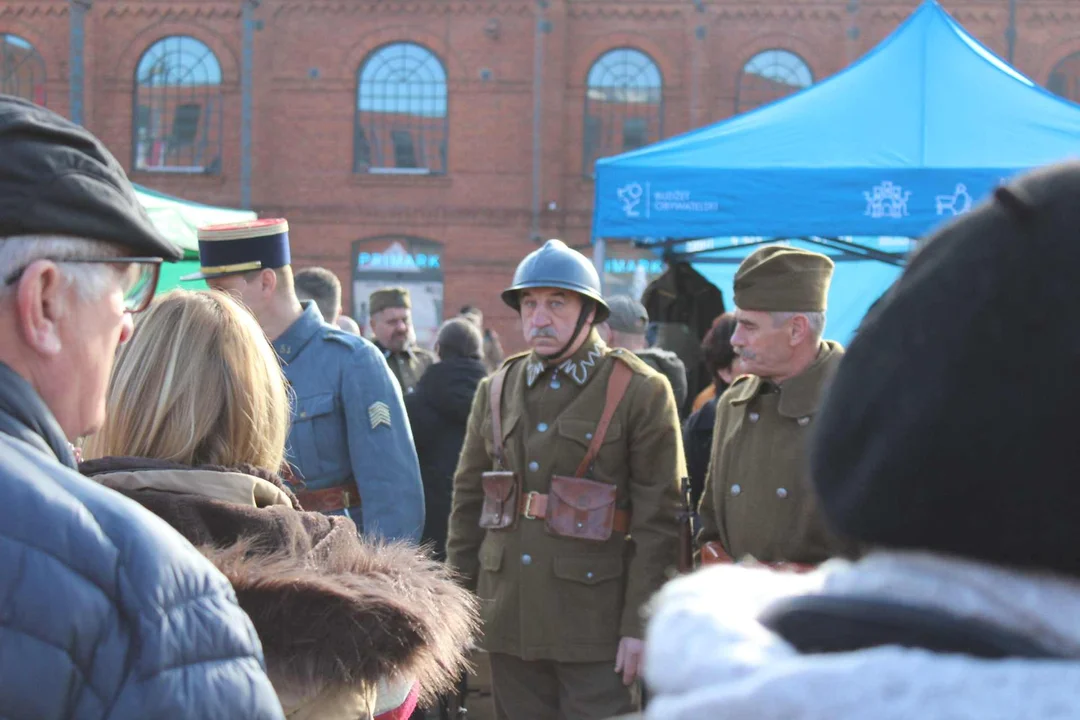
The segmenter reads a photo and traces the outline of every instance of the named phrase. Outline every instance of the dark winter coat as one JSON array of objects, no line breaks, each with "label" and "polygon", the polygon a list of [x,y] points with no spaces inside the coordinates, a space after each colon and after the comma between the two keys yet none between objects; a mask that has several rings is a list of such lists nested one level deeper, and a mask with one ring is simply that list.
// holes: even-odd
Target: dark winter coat
[{"label": "dark winter coat", "polygon": [[301,511],[280,478],[254,469],[197,468],[140,458],[109,458],[83,463],[80,469],[102,484],[114,488],[158,515],[196,545],[231,580],[241,607],[249,614],[263,645],[268,671],[289,717],[369,717],[399,706],[417,684],[427,697],[453,687],[475,628],[474,601],[452,581],[446,571],[406,544],[378,544],[360,538],[350,518]]},{"label": "dark winter coat", "polygon": [[469,358],[456,358],[440,362],[430,367],[419,382],[413,395],[406,398],[406,406],[412,428],[424,486],[426,509],[426,521],[423,536],[424,543],[432,543],[437,558],[444,559],[452,492],[453,478],[465,436],[470,411],[478,383],[486,376],[486,369],[481,361]]}]

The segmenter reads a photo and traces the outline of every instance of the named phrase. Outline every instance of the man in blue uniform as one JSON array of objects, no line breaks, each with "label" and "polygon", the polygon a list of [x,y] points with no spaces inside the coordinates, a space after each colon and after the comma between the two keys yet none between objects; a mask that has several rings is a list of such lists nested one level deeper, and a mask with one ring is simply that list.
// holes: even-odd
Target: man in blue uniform
[{"label": "man in blue uniform", "polygon": [[242,223],[207,227],[199,229],[200,272],[184,279],[205,279],[211,287],[232,293],[248,307],[273,343],[296,399],[287,447],[288,457],[296,472],[291,482],[304,509],[349,515],[365,535],[418,541],[424,522],[424,501],[417,456],[400,392],[381,353],[368,341],[325,323],[314,302],[297,300],[290,260],[287,221],[280,219],[265,219]]}]

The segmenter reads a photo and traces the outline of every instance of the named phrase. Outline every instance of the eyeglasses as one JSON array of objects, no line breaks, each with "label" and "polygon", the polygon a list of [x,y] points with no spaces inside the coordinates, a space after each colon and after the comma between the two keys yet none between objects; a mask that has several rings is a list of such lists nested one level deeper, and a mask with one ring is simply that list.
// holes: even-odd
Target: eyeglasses
[{"label": "eyeglasses", "polygon": [[[157,288],[162,258],[138,257],[108,257],[102,258],[61,259],[49,258],[37,258],[33,261],[49,260],[58,264],[106,264],[116,266],[122,273],[125,281],[124,290],[124,311],[130,313],[137,313],[146,309],[152,300]],[[18,281],[29,265],[29,264],[5,277],[5,285],[10,285]]]}]

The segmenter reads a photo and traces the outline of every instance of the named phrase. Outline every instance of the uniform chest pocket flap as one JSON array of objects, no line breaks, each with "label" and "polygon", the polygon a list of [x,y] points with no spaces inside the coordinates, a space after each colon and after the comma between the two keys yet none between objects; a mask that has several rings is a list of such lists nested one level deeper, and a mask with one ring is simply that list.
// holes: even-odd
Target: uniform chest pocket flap
[{"label": "uniform chest pocket flap", "polygon": [[[593,434],[597,427],[597,422],[592,420],[564,418],[558,421],[557,431],[559,436],[573,441],[586,449],[593,440]],[[620,440],[622,436],[621,424],[617,422],[611,422],[608,427],[603,439],[604,445]]]},{"label": "uniform chest pocket flap", "polygon": [[296,405],[296,422],[301,422],[314,419],[314,418],[332,413],[334,409],[334,395],[331,393],[327,393],[298,399]]},{"label": "uniform chest pocket flap", "polygon": [[563,476],[553,476],[547,505],[545,522],[547,530],[552,534],[570,538],[595,541],[606,541],[612,536],[615,516],[616,486],[582,478]]}]

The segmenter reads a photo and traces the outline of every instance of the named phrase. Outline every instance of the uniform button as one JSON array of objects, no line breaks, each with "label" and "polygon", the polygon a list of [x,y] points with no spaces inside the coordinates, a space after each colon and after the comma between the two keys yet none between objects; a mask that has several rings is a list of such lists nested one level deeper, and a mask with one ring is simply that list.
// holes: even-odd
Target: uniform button
[{"label": "uniform button", "polygon": [[775,491],[778,498],[783,499],[788,496],[788,491],[784,488],[779,488]]},{"label": "uniform button", "polygon": [[561,387],[561,383],[557,380],[553,379],[550,385],[551,389],[558,389]]},{"label": "uniform button", "polygon": [[750,422],[755,423],[759,420],[760,416],[758,412],[754,412],[750,413],[749,418]]},{"label": "uniform button", "polygon": [[545,423],[539,423],[537,427],[537,430],[542,433],[547,431],[549,426]]},{"label": "uniform button", "polygon": [[801,426],[806,426],[810,423],[810,418],[808,417],[802,417],[797,420],[798,425]]},{"label": "uniform button", "polygon": [[538,470],[539,468],[539,463],[536,461],[531,461],[528,466],[529,470],[534,472]]},{"label": "uniform button", "polygon": [[582,529],[583,527],[583,523],[579,522],[575,525],[578,529]]},{"label": "uniform button", "polygon": [[306,411],[303,411],[299,413],[300,417],[306,417],[307,415]]},{"label": "uniform button", "polygon": [[593,434],[591,433],[586,433],[585,438],[586,440],[590,440],[593,438]]},{"label": "uniform button", "polygon": [[590,571],[586,573],[586,577],[587,579],[591,579],[594,577],[594,573]]},{"label": "uniform button", "polygon": [[741,486],[738,484],[733,484],[730,489],[730,494],[733,496],[738,496],[741,492]]},{"label": "uniform button", "polygon": [[521,560],[523,565],[531,565],[532,559],[529,554],[523,554]]}]

